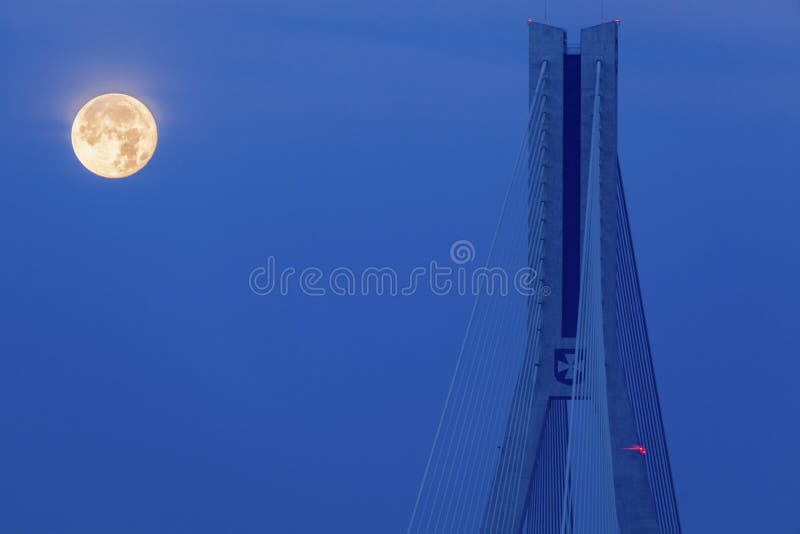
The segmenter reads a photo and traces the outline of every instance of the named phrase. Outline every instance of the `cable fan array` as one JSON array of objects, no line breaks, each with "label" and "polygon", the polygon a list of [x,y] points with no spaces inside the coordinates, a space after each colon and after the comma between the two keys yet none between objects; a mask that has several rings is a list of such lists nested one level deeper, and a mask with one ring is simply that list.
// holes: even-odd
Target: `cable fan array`
[{"label": "cable fan array", "polygon": [[[480,531],[507,429],[518,429],[513,440],[506,440],[506,454],[511,456],[510,467],[521,465],[525,449],[533,386],[536,369],[542,281],[537,276],[528,286],[530,294],[509,290],[481,291],[476,297],[407,531],[411,533],[451,533],[462,534]],[[547,153],[546,143],[547,115],[544,110],[548,63],[542,62],[531,101],[527,125],[516,161],[511,174],[485,267],[491,271],[503,270],[510,280],[520,269],[531,268],[537,273],[541,270],[542,247],[543,174]],[[495,493],[501,498],[514,498],[521,489],[509,481],[508,486]],[[514,397],[518,382],[528,384],[528,391]],[[502,522],[501,516],[490,520]]]},{"label": "cable fan array", "polygon": [[602,63],[598,61],[595,66],[595,86],[588,177],[582,246],[578,327],[576,341],[576,369],[571,398],[569,402],[567,463],[562,508],[561,533],[613,533],[619,531],[614,490],[607,396],[603,323],[601,260],[600,176],[600,115],[601,111],[600,80]]}]

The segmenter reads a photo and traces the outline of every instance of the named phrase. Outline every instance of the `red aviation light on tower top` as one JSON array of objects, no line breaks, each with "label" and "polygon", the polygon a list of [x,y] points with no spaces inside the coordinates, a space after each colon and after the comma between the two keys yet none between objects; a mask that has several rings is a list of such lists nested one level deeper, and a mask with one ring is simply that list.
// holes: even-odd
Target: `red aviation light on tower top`
[{"label": "red aviation light on tower top", "polygon": [[614,21],[616,24],[620,24],[621,20],[622,19],[616,18],[615,17]]},{"label": "red aviation light on tower top", "polygon": [[629,450],[636,451],[643,455],[647,455],[647,451],[644,446],[637,444],[635,444],[630,447],[624,448],[620,450]]},{"label": "red aviation light on tower top", "polygon": [[535,21],[531,18],[529,18],[528,17],[527,22],[530,24],[534,22]]}]

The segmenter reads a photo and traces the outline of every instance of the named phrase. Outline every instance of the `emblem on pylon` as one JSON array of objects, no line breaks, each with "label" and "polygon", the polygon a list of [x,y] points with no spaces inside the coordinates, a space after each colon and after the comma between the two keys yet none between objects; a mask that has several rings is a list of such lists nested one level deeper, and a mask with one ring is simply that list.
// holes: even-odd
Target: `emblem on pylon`
[{"label": "emblem on pylon", "polygon": [[[575,349],[555,349],[554,368],[554,374],[557,381],[569,386],[573,385],[576,379],[576,357]],[[581,377],[577,377],[578,381]]]}]

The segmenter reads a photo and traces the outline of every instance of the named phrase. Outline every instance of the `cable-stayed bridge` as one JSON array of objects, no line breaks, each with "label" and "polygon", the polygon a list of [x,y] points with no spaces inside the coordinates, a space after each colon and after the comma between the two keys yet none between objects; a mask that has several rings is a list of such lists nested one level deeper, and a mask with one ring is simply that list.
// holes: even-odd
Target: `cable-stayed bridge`
[{"label": "cable-stayed bridge", "polygon": [[617,153],[617,100],[618,22],[582,29],[580,47],[568,46],[563,29],[530,22],[530,96],[527,129],[510,179],[486,267],[514,272],[524,266],[536,270],[531,295],[490,293],[477,296],[408,527],[408,533],[680,533],[680,528]]}]

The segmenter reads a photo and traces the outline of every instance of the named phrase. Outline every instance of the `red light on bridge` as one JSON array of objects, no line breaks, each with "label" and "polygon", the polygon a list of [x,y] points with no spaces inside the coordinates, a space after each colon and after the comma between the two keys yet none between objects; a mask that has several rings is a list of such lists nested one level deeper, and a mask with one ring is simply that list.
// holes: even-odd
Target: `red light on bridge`
[{"label": "red light on bridge", "polygon": [[617,18],[613,20],[615,21],[614,22],[618,24],[621,22],[621,19]]},{"label": "red light on bridge", "polygon": [[621,450],[629,450],[636,451],[643,455],[647,454],[647,451],[644,446],[638,444],[634,444],[634,445],[630,447],[624,448]]},{"label": "red light on bridge", "polygon": [[530,18],[526,21],[529,23],[533,23],[535,21],[531,18]]}]

